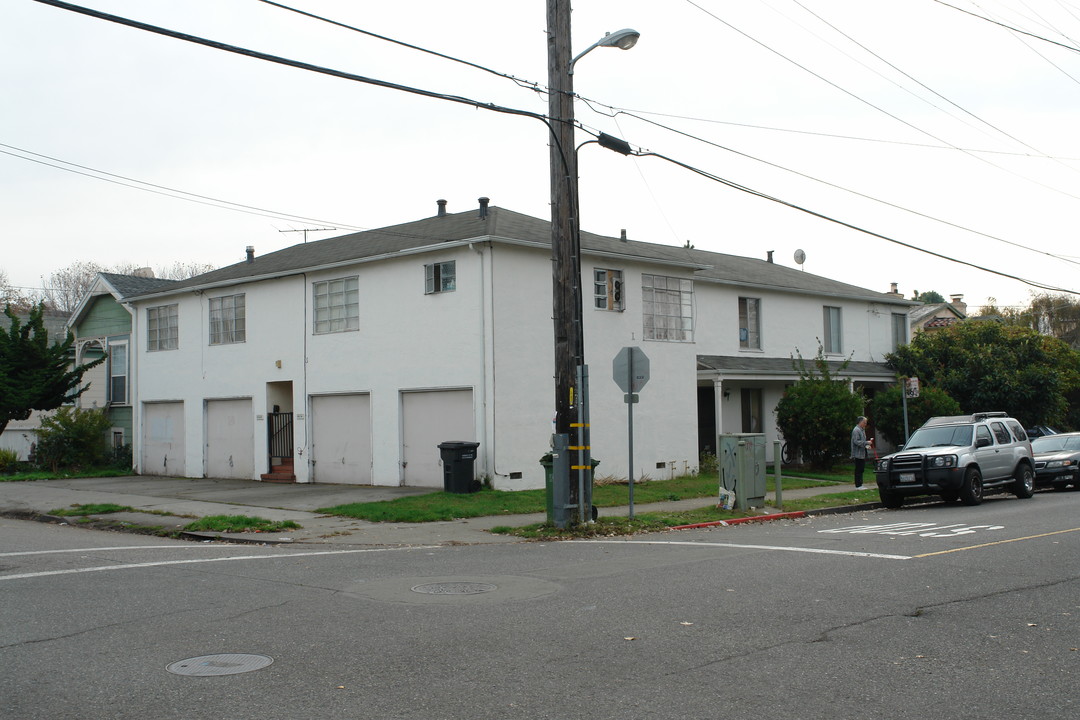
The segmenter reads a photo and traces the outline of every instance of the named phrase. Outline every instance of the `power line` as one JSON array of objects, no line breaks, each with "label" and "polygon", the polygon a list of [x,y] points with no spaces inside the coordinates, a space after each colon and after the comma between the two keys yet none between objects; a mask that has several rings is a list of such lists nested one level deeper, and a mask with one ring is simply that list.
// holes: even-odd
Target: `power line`
[{"label": "power line", "polygon": [[1028,36],[1060,47],[1070,51],[1080,53],[1080,48],[1064,44],[1030,32],[1021,29],[1016,27],[958,7],[942,0],[933,0],[937,3],[957,11],[999,26],[1009,30],[1013,32]]}]

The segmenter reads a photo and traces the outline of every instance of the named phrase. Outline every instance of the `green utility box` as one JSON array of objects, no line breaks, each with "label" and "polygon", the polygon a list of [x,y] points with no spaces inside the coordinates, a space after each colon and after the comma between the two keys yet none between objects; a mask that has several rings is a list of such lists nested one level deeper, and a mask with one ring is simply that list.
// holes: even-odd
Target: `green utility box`
[{"label": "green utility box", "polygon": [[718,449],[718,461],[720,477],[720,489],[731,491],[742,501],[741,509],[764,506],[766,491],[766,454],[765,435],[760,433],[719,434]]}]

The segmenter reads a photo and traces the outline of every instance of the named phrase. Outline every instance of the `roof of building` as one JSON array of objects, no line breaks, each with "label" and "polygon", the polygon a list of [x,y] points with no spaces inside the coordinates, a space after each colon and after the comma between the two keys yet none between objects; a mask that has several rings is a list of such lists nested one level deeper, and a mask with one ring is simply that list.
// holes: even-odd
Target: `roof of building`
[{"label": "roof of building", "polygon": [[[912,326],[921,324],[924,319],[931,317],[944,310],[949,312],[957,319],[962,320],[967,318],[966,314],[957,309],[953,304],[944,302],[940,303],[934,303],[917,306],[911,308],[908,313],[910,322]],[[940,327],[943,325],[937,325],[934,327]]]},{"label": "roof of building", "polygon": [[[137,296],[155,295],[163,291],[226,285],[288,275],[426,249],[447,242],[491,241],[551,247],[551,222],[498,207],[488,207],[484,210],[444,214],[397,225],[299,244],[175,283],[166,288],[148,288]],[[599,235],[582,231],[581,237],[582,254],[601,255],[681,267],[694,272],[702,280],[789,291],[852,297],[893,304],[911,305],[910,301],[757,259]]]},{"label": "roof of building", "polygon": [[[698,355],[697,360],[699,371],[717,371],[728,374],[737,374],[788,375],[798,377],[797,361],[792,358],[781,358],[738,356]],[[864,361],[848,361],[845,368],[844,361],[827,360],[830,373],[838,378],[864,378],[869,377],[895,379],[895,374],[886,364]],[[804,358],[808,369],[814,367],[813,358]]]},{"label": "roof of building", "polygon": [[176,285],[178,281],[160,278],[104,272],[100,274],[119,295],[121,299],[138,295],[144,294]]}]

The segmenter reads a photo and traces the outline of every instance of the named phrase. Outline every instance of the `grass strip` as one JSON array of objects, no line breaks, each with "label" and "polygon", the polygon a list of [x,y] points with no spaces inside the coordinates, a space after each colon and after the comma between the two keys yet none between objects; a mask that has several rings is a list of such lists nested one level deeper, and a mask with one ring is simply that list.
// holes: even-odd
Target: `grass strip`
[{"label": "grass strip", "polygon": [[238,533],[245,532],[279,532],[289,529],[299,529],[303,527],[293,521],[273,521],[259,517],[252,517],[241,515],[220,515],[204,517],[185,526],[183,530],[195,532],[201,531],[208,532]]}]

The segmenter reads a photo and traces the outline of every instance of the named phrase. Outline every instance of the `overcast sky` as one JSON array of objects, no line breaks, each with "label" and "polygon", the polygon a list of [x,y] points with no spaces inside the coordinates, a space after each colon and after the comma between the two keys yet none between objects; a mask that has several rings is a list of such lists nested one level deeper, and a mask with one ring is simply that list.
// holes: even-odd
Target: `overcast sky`
[{"label": "overcast sky", "polygon": [[[917,290],[963,295],[969,304],[1023,305],[1040,289],[954,260],[1065,290],[1080,291],[1080,0],[706,0],[580,0],[574,4],[572,45],[577,53],[607,32],[631,26],[642,34],[635,49],[596,49],[576,65],[577,117],[586,128],[622,137],[636,149],[662,154],[738,185],[890,239],[881,239],[717,182],[655,157],[624,157],[593,144],[580,149],[581,225],[587,231],[653,242],[765,258],[795,267],[794,251],[805,251],[804,270],[885,293],[894,281],[906,296]],[[307,233],[309,241],[431,216],[442,197],[452,213],[472,209],[484,195],[496,206],[548,219],[548,131],[542,122],[277,65],[107,22],[29,0],[8,0],[0,6],[0,266],[15,286],[40,287],[44,276],[77,260],[163,266],[179,261],[224,265],[241,261],[249,244],[262,254],[304,241],[303,228],[339,228]],[[361,76],[541,114],[546,113],[546,2],[517,0],[294,0],[286,5],[514,76],[519,82],[252,0],[86,0],[74,3],[180,32]]]}]

